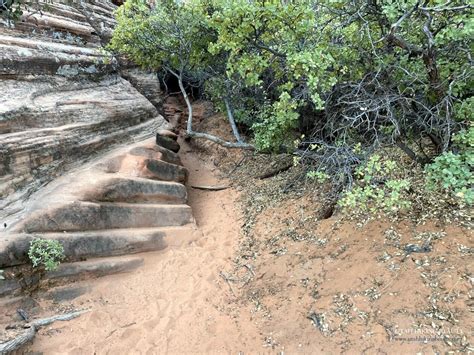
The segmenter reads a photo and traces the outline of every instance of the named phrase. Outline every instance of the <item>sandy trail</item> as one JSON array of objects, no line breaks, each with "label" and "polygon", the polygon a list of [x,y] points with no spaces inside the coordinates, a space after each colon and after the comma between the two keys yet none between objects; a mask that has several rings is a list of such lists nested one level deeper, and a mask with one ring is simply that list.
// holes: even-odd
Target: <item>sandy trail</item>
[{"label": "sandy trail", "polygon": [[[115,275],[79,283],[75,286],[88,287],[88,292],[73,300],[71,306],[78,308],[90,308],[91,312],[75,320],[63,323],[59,322],[39,332],[31,348],[32,351],[54,354],[67,353],[71,354],[196,353],[223,353],[262,349],[261,336],[247,313],[229,316],[225,309],[231,295],[229,286],[219,275],[220,271],[230,267],[232,254],[237,244],[239,235],[239,213],[234,204],[237,193],[231,189],[215,192],[201,191],[189,188],[189,201],[199,228],[196,241],[188,245],[159,252],[143,254],[145,261],[143,266],[133,272]],[[190,174],[189,184],[210,185],[222,182],[215,177],[210,166],[189,153],[190,148],[182,144],[182,159]]]}]

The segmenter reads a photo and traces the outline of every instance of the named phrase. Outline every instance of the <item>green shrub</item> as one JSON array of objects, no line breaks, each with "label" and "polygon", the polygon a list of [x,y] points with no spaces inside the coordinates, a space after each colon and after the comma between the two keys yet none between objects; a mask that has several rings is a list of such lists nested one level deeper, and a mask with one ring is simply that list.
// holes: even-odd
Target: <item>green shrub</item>
[{"label": "green shrub", "polygon": [[448,192],[458,198],[465,203],[471,205],[474,203],[474,178],[472,173],[474,166],[474,128],[470,127],[469,129],[461,131],[453,137],[454,150],[446,152],[437,157],[432,164],[428,165],[426,169],[427,179],[427,186],[429,190],[439,189]]},{"label": "green shrub", "polygon": [[59,265],[60,261],[64,259],[64,249],[60,242],[53,240],[48,240],[36,238],[30,242],[30,246],[28,254],[34,268],[43,267],[47,271],[52,271],[56,269]]},{"label": "green shrub", "polygon": [[[465,0],[453,2],[431,1],[423,5],[417,0],[376,2],[331,0],[305,1],[190,0],[186,1],[156,0],[153,7],[148,0],[129,0],[116,11],[117,25],[109,47],[143,67],[176,76],[179,82],[200,86],[206,98],[211,99],[221,112],[228,112],[245,132],[253,135],[254,148],[264,152],[292,151],[296,163],[305,164],[308,178],[320,183],[329,178],[334,196],[342,194],[339,204],[346,212],[370,212],[397,213],[412,207],[410,212],[433,216],[442,216],[454,211],[453,200],[473,203],[473,129],[459,133],[451,142],[451,134],[463,127],[471,120],[474,103],[472,95],[472,64],[469,56],[474,28],[471,8]],[[382,150],[390,155],[373,155],[367,160],[367,153]],[[422,165],[428,161],[435,161],[425,169]],[[453,145],[452,151],[436,156]],[[294,144],[296,137],[303,137]]]},{"label": "green shrub", "polygon": [[293,101],[288,93],[282,93],[280,96],[280,100],[263,110],[261,114],[262,118],[261,122],[257,123],[252,126],[255,136],[255,144],[258,149],[262,151],[278,151],[281,145],[289,145],[294,140],[295,136],[294,131],[297,125],[299,114],[296,112],[297,104]]},{"label": "green shrub", "polygon": [[311,179],[321,184],[322,184],[330,180],[330,176],[326,173],[322,171],[312,170],[311,170],[307,172],[306,176]]},{"label": "green shrub", "polygon": [[411,184],[408,179],[397,177],[395,173],[397,163],[392,160],[383,160],[380,155],[374,154],[369,159],[365,165],[361,165],[356,171],[356,186],[344,193],[338,203],[344,212],[348,214],[382,211],[388,213],[396,213],[411,207],[408,194]]}]

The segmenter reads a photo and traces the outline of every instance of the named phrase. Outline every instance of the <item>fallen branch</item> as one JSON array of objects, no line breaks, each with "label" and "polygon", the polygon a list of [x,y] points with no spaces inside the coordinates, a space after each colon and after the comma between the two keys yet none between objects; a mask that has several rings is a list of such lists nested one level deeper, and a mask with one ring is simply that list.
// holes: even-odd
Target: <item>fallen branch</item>
[{"label": "fallen branch", "polygon": [[89,310],[80,310],[82,311],[77,311],[64,314],[38,320],[33,321],[31,324],[38,328],[54,323],[56,321],[66,321],[71,320],[80,316],[81,314],[89,312]]},{"label": "fallen branch", "polygon": [[208,134],[199,132],[191,131],[188,130],[186,134],[188,136],[186,137],[201,139],[205,139],[211,141],[220,145],[226,148],[244,149],[253,150],[256,148],[253,145],[241,142],[239,143],[240,142],[233,143],[235,142],[229,142],[222,139],[213,135]]},{"label": "fallen branch", "polygon": [[225,281],[228,285],[230,290],[234,297],[236,297],[236,295],[230,282],[230,281],[234,281],[234,280],[230,278],[227,274],[222,271],[219,274]]},{"label": "fallen branch", "polygon": [[17,350],[25,344],[33,340],[37,331],[37,329],[33,326],[31,326],[31,327],[14,339],[2,344],[0,344],[0,354],[7,354],[16,350]]},{"label": "fallen branch", "polygon": [[263,174],[259,175],[258,178],[262,180],[265,179],[275,176],[282,172],[289,170],[295,164],[292,162],[290,162],[274,170],[272,170]]},{"label": "fallen branch", "polygon": [[7,342],[0,344],[0,354],[7,354],[16,350],[17,350],[24,345],[33,340],[39,328],[50,324],[56,321],[67,321],[76,318],[82,314],[89,311],[87,310],[83,310],[65,314],[37,320],[34,321],[29,324],[25,325],[25,327],[28,327],[27,330],[15,338]]},{"label": "fallen branch", "polygon": [[230,186],[229,185],[213,186],[207,186],[191,185],[192,188],[201,190],[212,191],[219,191],[224,190],[230,188]]}]

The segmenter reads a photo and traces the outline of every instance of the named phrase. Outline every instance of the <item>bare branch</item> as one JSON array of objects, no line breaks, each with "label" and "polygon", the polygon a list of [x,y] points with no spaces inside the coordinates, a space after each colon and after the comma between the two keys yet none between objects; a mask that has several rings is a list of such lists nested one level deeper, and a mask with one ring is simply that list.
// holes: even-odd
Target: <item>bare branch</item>
[{"label": "bare branch", "polygon": [[420,4],[420,1],[418,0],[416,4],[408,11],[407,11],[393,24],[392,24],[389,35],[394,35],[395,33],[398,29],[403,21],[412,15],[418,8]]},{"label": "bare branch", "polygon": [[226,97],[224,100],[226,107],[228,118],[230,124],[234,135],[237,140],[237,142],[241,143],[243,142],[237,128],[234,118],[232,108],[228,99]]},{"label": "bare branch", "polygon": [[420,9],[424,11],[441,12],[458,11],[462,11],[468,9],[473,9],[474,7],[474,6],[469,4],[456,6],[449,7],[449,6],[452,2],[453,1],[448,1],[444,4],[433,7],[420,7]]}]

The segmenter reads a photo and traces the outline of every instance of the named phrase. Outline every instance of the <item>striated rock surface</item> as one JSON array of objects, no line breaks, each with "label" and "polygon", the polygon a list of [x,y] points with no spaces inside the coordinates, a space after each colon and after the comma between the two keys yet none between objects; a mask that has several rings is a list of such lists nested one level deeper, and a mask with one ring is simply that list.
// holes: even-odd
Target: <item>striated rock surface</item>
[{"label": "striated rock surface", "polygon": [[162,95],[158,79],[156,74],[146,73],[142,71],[135,68],[129,69],[122,69],[121,72],[122,77],[126,79],[141,93],[161,112],[162,111],[163,103]]},{"label": "striated rock surface", "polygon": [[9,224],[10,216],[22,210],[30,195],[62,173],[91,159],[98,154],[115,146],[141,140],[151,136],[160,128],[167,124],[157,109],[161,104],[161,94],[156,76],[131,68],[118,68],[117,62],[103,51],[101,46],[110,38],[114,24],[113,15],[116,6],[109,0],[98,1],[89,0],[74,2],[55,2],[44,7],[41,12],[25,12],[21,20],[12,27],[4,20],[0,22],[0,112],[0,222]]},{"label": "striated rock surface", "polygon": [[[8,280],[0,284],[0,296],[19,291],[21,282],[15,280],[16,270],[29,262],[27,254],[30,241],[35,238],[53,239],[62,242],[68,263],[91,258],[107,257],[162,249],[170,245],[178,245],[193,239],[196,235],[191,209],[187,204],[186,180],[188,174],[176,152],[180,146],[173,139],[171,144],[156,144],[155,133],[165,132],[169,125],[161,115],[162,97],[157,76],[138,70],[125,63],[119,63],[101,48],[111,36],[114,23],[113,12],[116,7],[111,1],[84,0],[49,4],[40,12],[26,12],[14,28],[0,20],[0,139],[0,269],[5,269]],[[84,264],[62,265],[58,277],[50,273],[49,278],[64,277],[98,270],[99,274],[120,271],[127,261],[118,262],[88,261]],[[134,258],[130,265],[140,265]]]}]

